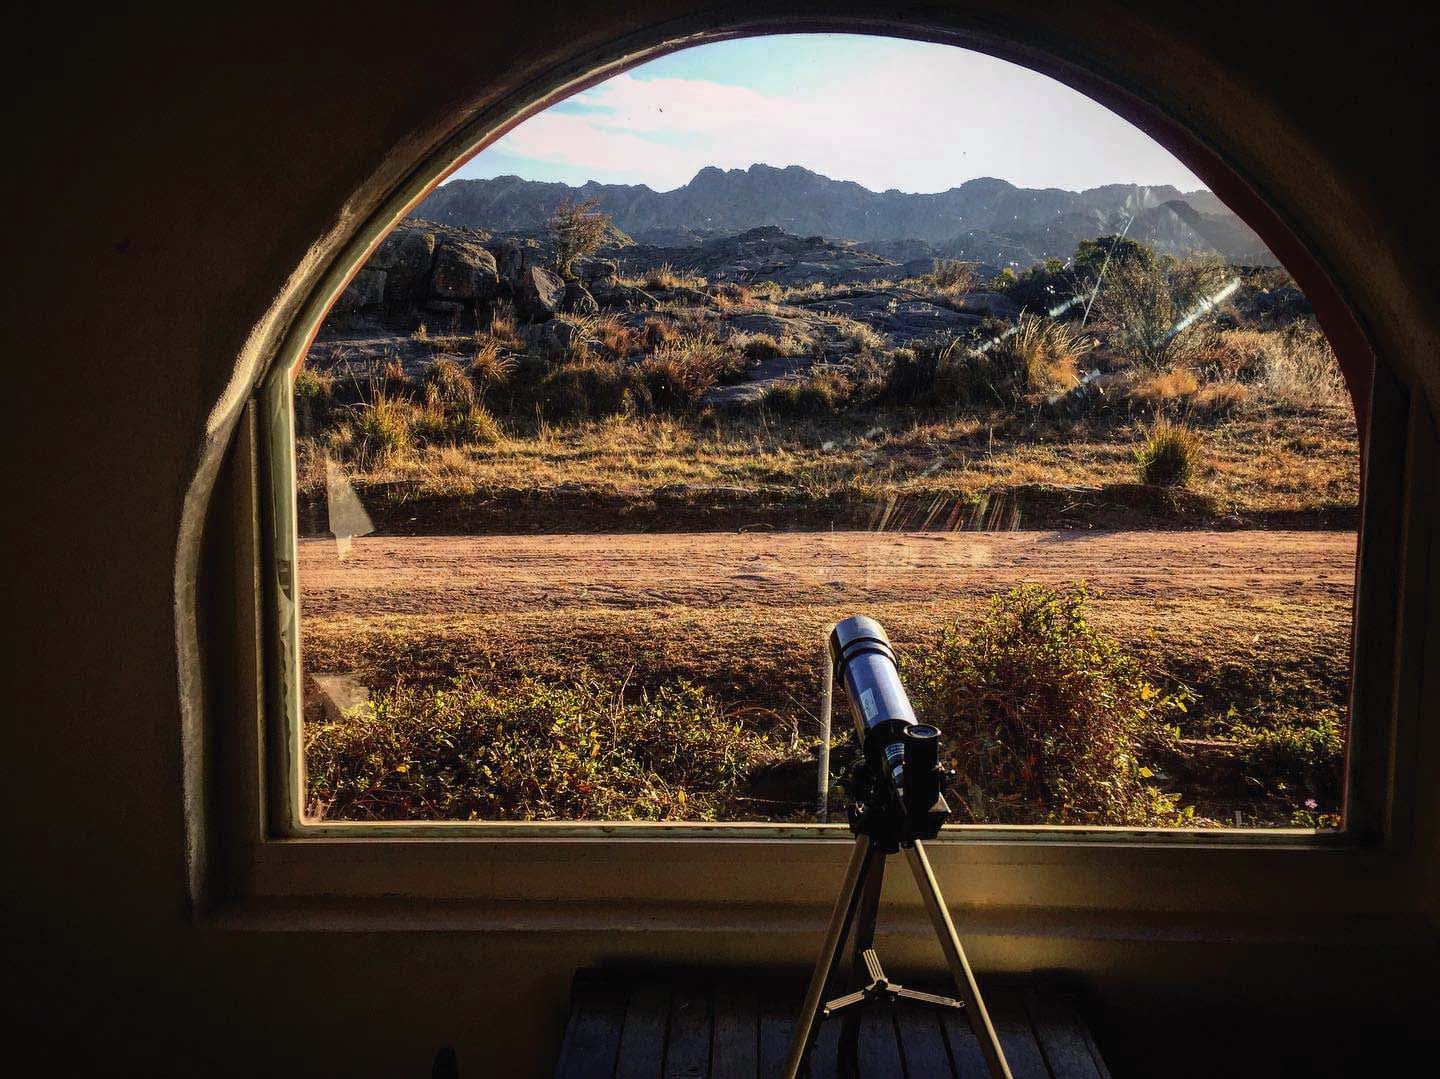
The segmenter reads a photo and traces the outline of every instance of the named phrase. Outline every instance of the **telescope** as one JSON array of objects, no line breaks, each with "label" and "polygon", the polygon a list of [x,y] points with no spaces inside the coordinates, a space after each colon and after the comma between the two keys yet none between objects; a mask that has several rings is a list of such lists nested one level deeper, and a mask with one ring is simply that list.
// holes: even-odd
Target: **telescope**
[{"label": "telescope", "polygon": [[942,792],[944,773],[939,763],[940,730],[936,726],[918,723],[900,678],[895,654],[882,625],[870,617],[856,616],[837,624],[830,633],[829,648],[837,682],[844,686],[863,751],[867,774],[860,776],[870,798],[851,802],[852,831],[879,830],[871,838],[888,852],[897,852],[906,840],[934,838],[950,811]]},{"label": "telescope", "polygon": [[[843,1016],[845,1022],[840,1041],[841,1062],[847,1075],[857,1073],[858,1011],[863,1006],[917,1006],[961,1012],[968,1018],[993,1079],[1011,1079],[1011,1072],[922,842],[936,837],[950,811],[942,791],[947,774],[940,762],[941,729],[918,721],[901,680],[893,646],[878,620],[857,615],[835,624],[829,636],[829,659],[849,701],[861,749],[850,774],[848,816],[856,842],[792,1038],[785,1076],[796,1079],[817,1038],[821,1021]],[[943,952],[958,995],[950,997],[913,990],[888,979],[873,946],[886,857],[904,850]],[[852,979],[861,982],[857,988],[825,1002],[826,989],[834,979],[847,937],[852,937]]]}]

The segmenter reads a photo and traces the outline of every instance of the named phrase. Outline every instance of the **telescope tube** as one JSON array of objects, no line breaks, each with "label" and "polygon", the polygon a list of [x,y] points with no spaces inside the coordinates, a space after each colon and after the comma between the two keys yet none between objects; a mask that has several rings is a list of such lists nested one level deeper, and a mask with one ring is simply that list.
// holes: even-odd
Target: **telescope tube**
[{"label": "telescope tube", "polygon": [[854,616],[836,624],[830,635],[830,651],[837,680],[841,680],[849,700],[856,729],[874,765],[882,768],[897,793],[904,785],[905,732],[907,728],[924,727],[928,731],[936,730],[918,723],[900,678],[893,649],[883,628],[876,620],[865,616]]}]

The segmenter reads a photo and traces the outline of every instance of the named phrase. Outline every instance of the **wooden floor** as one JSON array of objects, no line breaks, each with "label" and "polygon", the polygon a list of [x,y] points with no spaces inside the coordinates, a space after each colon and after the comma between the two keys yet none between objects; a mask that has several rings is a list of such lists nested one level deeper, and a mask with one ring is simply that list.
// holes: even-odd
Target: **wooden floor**
[{"label": "wooden floor", "polygon": [[[781,1074],[803,985],[767,986],[764,976],[737,981],[686,975],[642,976],[583,971],[575,978],[570,1016],[556,1071],[557,1079],[763,1079]],[[871,1005],[862,1012],[858,1051],[861,1079],[889,1077],[984,1079],[988,1074],[976,1040],[964,1017],[908,1006]],[[1109,1075],[1084,1023],[1064,999],[1014,988],[986,992],[986,1001],[1015,1079],[1108,1079]],[[839,1022],[826,1022],[810,1063],[811,1079],[840,1076],[837,1063]]]}]

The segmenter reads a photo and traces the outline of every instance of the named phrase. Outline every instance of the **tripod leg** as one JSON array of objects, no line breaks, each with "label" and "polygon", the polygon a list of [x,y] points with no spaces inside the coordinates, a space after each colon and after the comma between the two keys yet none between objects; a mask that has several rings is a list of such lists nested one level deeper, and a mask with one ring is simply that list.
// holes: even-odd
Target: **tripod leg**
[{"label": "tripod leg", "polygon": [[938,937],[953,979],[993,1079],[1013,1079],[997,1035],[984,1004],[979,988],[921,842],[917,840],[905,853]]},{"label": "tripod leg", "polygon": [[[865,952],[874,946],[875,930],[884,877],[886,857],[882,851],[875,855],[875,867],[866,876],[857,907],[851,934],[851,985],[866,986],[872,979],[865,960]],[[858,1044],[860,1017],[858,1008],[843,1015],[839,1046],[840,1075],[854,1078],[858,1072]]]},{"label": "tripod leg", "polygon": [[788,1079],[796,1079],[816,1036],[821,1005],[828,985],[839,961],[845,938],[855,917],[862,893],[877,862],[883,866],[884,853],[875,849],[868,838],[862,835],[857,837],[846,873],[809,986],[800,1017],[795,1026],[784,1075]]}]

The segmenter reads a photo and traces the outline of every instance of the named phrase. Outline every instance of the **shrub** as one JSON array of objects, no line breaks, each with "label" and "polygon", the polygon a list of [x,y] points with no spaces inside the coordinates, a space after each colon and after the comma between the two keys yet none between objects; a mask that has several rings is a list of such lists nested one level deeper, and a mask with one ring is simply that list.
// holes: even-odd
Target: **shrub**
[{"label": "shrub", "polygon": [[1143,407],[1159,409],[1182,398],[1189,397],[1199,391],[1199,383],[1194,373],[1187,368],[1181,367],[1172,370],[1150,374],[1132,381],[1126,388],[1125,393],[1128,400]]},{"label": "shrub", "polygon": [[910,348],[896,349],[890,353],[887,384],[883,396],[894,404],[944,407],[969,404],[973,401],[979,388],[973,358],[962,341],[954,338],[932,338],[912,341]]},{"label": "shrub", "polygon": [[727,343],[731,348],[739,350],[749,361],[758,362],[777,357],[795,355],[804,352],[804,346],[794,338],[789,336],[782,339],[766,333],[736,333],[727,339]]},{"label": "shrub", "polygon": [[1128,266],[1153,267],[1156,263],[1155,253],[1148,245],[1122,236],[1112,235],[1088,240],[1082,240],[1077,244],[1073,261],[1073,266],[1077,273],[1092,281],[1111,270]]},{"label": "shrub", "polygon": [[643,280],[643,287],[649,291],[672,291],[683,288],[696,289],[704,289],[708,283],[705,277],[679,272],[668,262],[646,271]]},{"label": "shrub", "polygon": [[1231,733],[1241,744],[1240,756],[1244,764],[1244,775],[1258,779],[1276,781],[1295,792],[1312,795],[1319,804],[1336,805],[1341,801],[1342,769],[1344,750],[1344,724],[1339,712],[1332,708],[1322,710],[1307,722],[1257,729],[1241,724],[1234,726]]},{"label": "shrub", "polygon": [[1016,324],[979,349],[971,349],[958,339],[935,339],[913,342],[910,349],[896,349],[892,356],[887,397],[899,404],[924,404],[947,407],[985,403],[1010,408],[1023,404],[1038,405],[1063,394],[1078,383],[1077,360],[1094,345],[1061,321],[1023,313]]},{"label": "shrub", "polygon": [[438,399],[429,399],[425,407],[411,417],[409,429],[412,440],[419,445],[436,445],[451,441],[452,433],[450,418]]},{"label": "shrub", "polygon": [[1195,413],[1203,415],[1217,416],[1236,412],[1243,408],[1250,402],[1252,395],[1250,388],[1239,382],[1226,380],[1208,384],[1199,388],[1190,399],[1191,410]]},{"label": "shrub", "polygon": [[592,358],[615,360],[623,359],[634,350],[636,341],[634,333],[618,315],[593,315],[560,314],[548,325],[550,333],[557,342],[564,342],[557,358],[570,362],[582,361]]},{"label": "shrub", "polygon": [[1146,430],[1141,446],[1135,451],[1135,458],[1139,467],[1141,480],[1145,484],[1173,488],[1186,486],[1191,479],[1199,457],[1201,447],[1198,435],[1189,427],[1160,418]]},{"label": "shrub", "polygon": [[957,307],[966,294],[976,288],[977,278],[974,264],[953,260],[936,260],[931,270],[903,283],[933,302],[952,307]]},{"label": "shrub", "polygon": [[1008,268],[992,281],[992,288],[1010,298],[1026,312],[1047,313],[1074,297],[1077,286],[1076,274],[1059,259],[1050,259],[1043,263],[1036,264],[1018,275]]},{"label": "shrub", "polygon": [[491,388],[500,386],[507,382],[516,369],[516,363],[514,359],[503,354],[495,341],[488,341],[478,346],[470,364],[470,378],[482,396]]},{"label": "shrub", "polygon": [[615,363],[596,360],[586,360],[557,367],[542,378],[536,388],[541,410],[546,417],[553,420],[577,420],[633,413],[640,410],[649,401],[643,382],[637,378],[634,370]]},{"label": "shrub", "polygon": [[451,417],[449,426],[452,438],[458,442],[466,442],[484,445],[493,445],[503,440],[504,434],[499,424],[491,413],[480,404],[473,404],[463,411]]},{"label": "shrub", "polygon": [[641,327],[638,336],[639,347],[644,351],[651,352],[672,344],[679,340],[681,333],[679,326],[673,320],[666,318],[647,318]]},{"label": "shrub", "polygon": [[841,316],[830,316],[826,321],[835,328],[841,340],[847,343],[855,349],[861,351],[879,349],[885,346],[885,338],[866,323]]},{"label": "shrub", "polygon": [[1093,347],[1093,342],[1066,324],[1051,318],[1022,314],[1011,332],[983,354],[969,358],[975,370],[974,381],[985,387],[1002,405],[1013,406],[1022,402],[1039,403],[1067,392],[1079,383],[1078,360]]},{"label": "shrub", "polygon": [[1196,326],[1186,326],[1186,320],[1197,312],[1202,304],[1219,290],[1225,275],[1223,264],[1211,258],[1179,263],[1172,259],[1151,260],[1127,259],[1112,262],[1101,282],[1094,306],[1096,313],[1115,328],[1117,338],[1132,362],[1153,369],[1171,367],[1203,346],[1206,337]]},{"label": "shrub", "polygon": [[457,361],[446,356],[435,360],[424,372],[423,379],[427,394],[427,400],[434,400],[447,410],[468,408],[475,401],[475,387],[469,376]]},{"label": "shrub", "polygon": [[678,339],[674,344],[660,348],[638,365],[639,372],[647,387],[654,406],[661,411],[683,411],[693,409],[707,390],[718,383],[731,381],[743,376],[748,364],[743,355],[708,336],[687,335]]},{"label": "shrub", "polygon": [[1151,684],[1115,641],[1089,624],[1084,584],[1067,594],[1031,584],[992,598],[983,622],[967,636],[956,623],[944,629],[932,646],[904,664],[918,714],[945,729],[945,759],[957,772],[958,816],[973,822],[1144,825],[1176,822],[1176,799],[1145,782],[1152,776],[1140,759],[1147,746],[1168,737],[1164,717],[1185,707],[1190,692],[1166,693]]},{"label": "shrub", "polygon": [[463,677],[441,688],[401,685],[377,696],[339,722],[306,726],[307,785],[311,813],[335,819],[681,819],[704,820],[722,817],[754,768],[778,756],[766,741],[702,690],[682,681],[639,696],[591,679],[564,686],[526,678],[500,691],[473,677]]},{"label": "shrub", "polygon": [[519,328],[519,323],[513,304],[507,300],[495,301],[491,309],[488,336],[495,343],[501,347],[516,350],[524,350],[527,341]]},{"label": "shrub", "polygon": [[602,246],[611,229],[611,218],[600,210],[598,197],[575,203],[566,195],[546,224],[554,244],[556,270],[564,278],[573,277],[573,264],[577,259],[590,256]]},{"label": "shrub", "polygon": [[721,283],[710,287],[708,291],[718,307],[725,309],[748,306],[753,300],[753,293],[750,287],[735,283]]},{"label": "shrub", "polygon": [[369,403],[358,406],[354,427],[356,443],[362,452],[376,457],[383,461],[399,456],[411,448],[411,406],[406,402],[382,391],[373,395]]},{"label": "shrub", "polygon": [[1282,333],[1267,335],[1270,339],[1265,350],[1262,379],[1265,394],[1278,404],[1289,408],[1346,407],[1350,406],[1350,397],[1336,358],[1323,334],[1316,328],[1298,322]]},{"label": "shrub", "polygon": [[822,368],[803,378],[789,378],[781,380],[767,389],[761,398],[761,406],[774,414],[799,417],[831,414],[843,408],[849,400],[853,388],[850,380],[839,369]]}]

